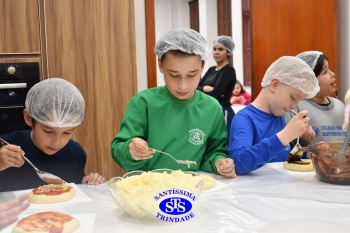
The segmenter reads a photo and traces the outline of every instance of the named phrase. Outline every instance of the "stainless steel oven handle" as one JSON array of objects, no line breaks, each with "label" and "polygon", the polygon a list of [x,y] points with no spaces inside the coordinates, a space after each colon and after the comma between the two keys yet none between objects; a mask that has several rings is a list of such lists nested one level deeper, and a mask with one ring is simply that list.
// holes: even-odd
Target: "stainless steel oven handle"
[{"label": "stainless steel oven handle", "polygon": [[27,88],[27,83],[14,83],[12,84],[0,84],[0,89],[16,89],[23,88]]}]

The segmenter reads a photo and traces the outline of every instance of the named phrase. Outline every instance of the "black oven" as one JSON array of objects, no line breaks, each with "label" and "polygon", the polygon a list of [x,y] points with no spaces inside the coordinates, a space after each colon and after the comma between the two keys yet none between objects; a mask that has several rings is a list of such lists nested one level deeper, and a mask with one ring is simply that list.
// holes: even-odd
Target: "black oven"
[{"label": "black oven", "polygon": [[30,88],[40,81],[39,64],[38,62],[26,62],[24,63],[0,63],[0,135],[18,130],[28,129],[28,126],[24,123],[23,112],[27,93]]}]

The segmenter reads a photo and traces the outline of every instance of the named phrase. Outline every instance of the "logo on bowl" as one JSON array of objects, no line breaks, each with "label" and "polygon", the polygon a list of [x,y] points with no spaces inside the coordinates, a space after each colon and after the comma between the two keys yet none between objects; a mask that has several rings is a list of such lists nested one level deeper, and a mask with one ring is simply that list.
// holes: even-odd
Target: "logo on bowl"
[{"label": "logo on bowl", "polygon": [[153,197],[158,203],[159,210],[156,214],[157,218],[163,221],[170,222],[182,222],[187,221],[191,219],[195,216],[192,210],[193,204],[197,197],[192,193],[185,190],[177,189],[169,189],[171,190],[166,190]]}]

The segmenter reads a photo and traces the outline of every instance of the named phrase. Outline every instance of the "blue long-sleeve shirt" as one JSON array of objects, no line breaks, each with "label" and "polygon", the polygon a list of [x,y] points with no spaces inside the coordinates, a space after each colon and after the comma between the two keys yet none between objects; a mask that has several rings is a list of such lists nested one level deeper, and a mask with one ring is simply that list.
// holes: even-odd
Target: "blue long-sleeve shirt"
[{"label": "blue long-sleeve shirt", "polygon": [[291,148],[289,143],[287,146],[283,146],[276,134],[286,126],[284,116],[275,116],[262,111],[250,104],[236,114],[232,122],[229,138],[229,156],[234,160],[237,174],[244,174],[255,170],[270,162],[275,162],[286,161]]}]

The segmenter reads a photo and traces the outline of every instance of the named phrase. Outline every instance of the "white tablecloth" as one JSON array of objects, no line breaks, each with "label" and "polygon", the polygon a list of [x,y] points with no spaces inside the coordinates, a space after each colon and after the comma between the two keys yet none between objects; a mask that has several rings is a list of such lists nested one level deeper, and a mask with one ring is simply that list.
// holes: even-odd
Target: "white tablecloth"
[{"label": "white tablecloth", "polygon": [[[202,192],[193,210],[195,217],[187,222],[179,223],[168,223],[155,219],[154,221],[132,218],[115,205],[109,193],[106,183],[98,186],[78,185],[77,187],[91,199],[91,201],[80,202],[36,208],[30,208],[21,215],[25,216],[29,214],[50,210],[63,212],[81,217],[84,225],[89,224],[90,232],[102,233],[117,232],[174,232],[179,233],[192,232],[258,232],[264,225],[278,221],[292,219],[308,219],[327,220],[339,224],[346,225],[350,228],[350,186],[335,185],[322,182],[318,180],[314,172],[297,172],[287,171],[282,168],[282,163],[275,163],[266,165],[258,170],[247,175],[240,176],[231,180],[215,175],[217,179],[226,184],[213,191]],[[0,193],[0,202],[5,201],[15,197],[13,192]],[[3,231],[9,233],[9,227]],[[88,233],[84,230],[79,232]]]}]

